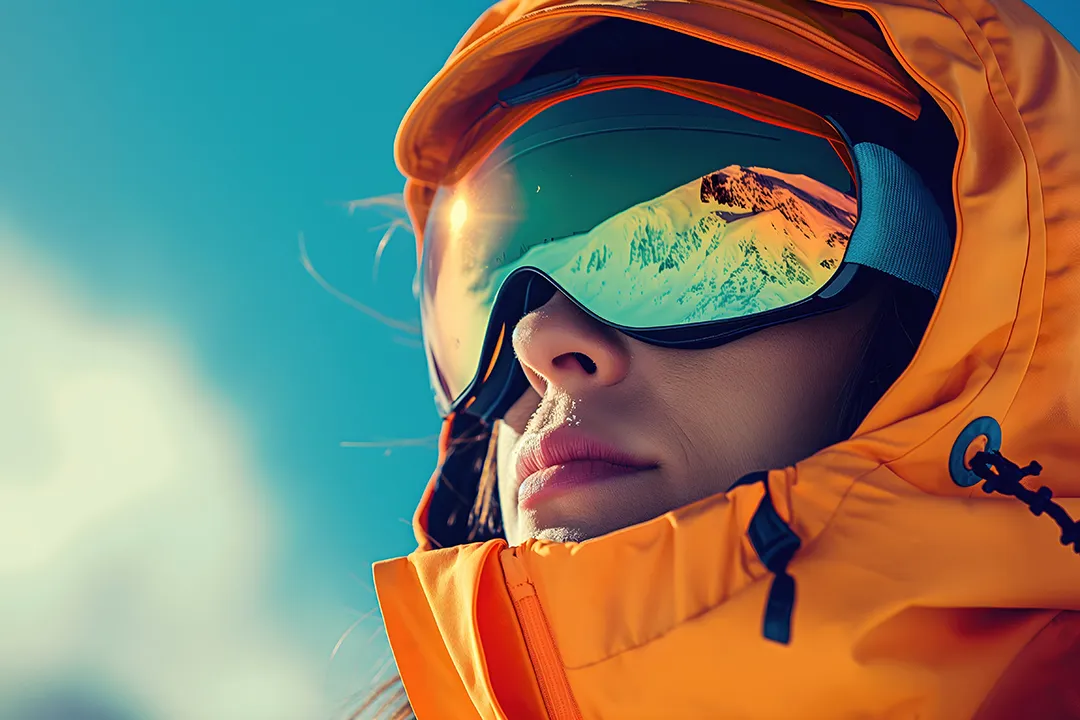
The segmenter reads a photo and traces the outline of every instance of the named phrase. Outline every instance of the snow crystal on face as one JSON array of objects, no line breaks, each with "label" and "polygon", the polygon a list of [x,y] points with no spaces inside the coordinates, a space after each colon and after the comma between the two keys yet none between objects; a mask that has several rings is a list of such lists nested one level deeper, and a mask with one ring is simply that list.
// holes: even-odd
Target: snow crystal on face
[{"label": "snow crystal on face", "polygon": [[543,269],[597,315],[620,325],[660,326],[709,321],[764,311],[806,299],[831,277],[843,256],[856,219],[856,199],[811,178],[767,169],[730,166],[614,216],[587,233],[534,247],[492,279],[491,288],[497,288],[505,276],[518,267],[531,266]]}]

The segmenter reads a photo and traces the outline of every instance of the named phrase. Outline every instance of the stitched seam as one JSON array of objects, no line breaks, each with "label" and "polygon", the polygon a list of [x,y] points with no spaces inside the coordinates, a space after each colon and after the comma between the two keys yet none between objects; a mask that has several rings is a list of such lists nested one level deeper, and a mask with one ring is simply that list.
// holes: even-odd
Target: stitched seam
[{"label": "stitched seam", "polygon": [[[1022,144],[1013,129],[1004,116],[996,94],[989,84],[990,69],[984,63],[984,73],[987,77],[991,101],[1009,130],[1009,134],[1019,149],[1024,161],[1025,170],[1030,170],[1029,159],[1024,152],[1025,147],[1030,150],[1031,158],[1035,171],[1035,188],[1029,171],[1024,174],[1027,201],[1025,205],[1028,235],[1029,252],[1025,255],[1024,268],[1024,276],[1028,272],[1033,223],[1031,198],[1033,190],[1037,189],[1041,207],[1045,208],[1045,199],[1042,186],[1041,168],[1032,142],[1015,97],[1001,69],[1000,63],[992,44],[986,37],[978,23],[974,23],[978,30],[993,63],[993,70],[1005,92],[1019,120],[1024,143]],[[1045,306],[1045,271],[1042,278],[1040,309],[1036,322],[1035,340],[1024,361],[1024,371],[1003,415],[1002,420],[1006,417],[1014,404],[1027,371],[1030,367],[1041,328]],[[1046,250],[1045,210],[1041,215],[1039,226],[1042,230],[1044,263]],[[1018,296],[1016,314],[1009,337],[1011,342],[1017,324],[1016,320],[1019,316],[1020,300]],[[965,33],[969,43],[982,60],[982,55],[978,53],[969,36]],[[951,0],[939,0],[944,10],[949,11],[943,4]],[[1021,282],[1021,294],[1023,291],[1023,282]],[[997,365],[1000,367],[1001,357]]]},{"label": "stitched seam", "polygon": [[[970,409],[997,374],[1015,331],[1019,314],[1019,297],[1018,299],[1005,347],[999,355],[990,376],[977,391],[972,399],[962,407],[951,417],[942,423],[921,442],[913,446],[901,454],[884,460],[883,464],[887,466],[905,458],[928,443],[939,433]],[[972,50],[982,63],[987,84],[988,95],[993,105],[1009,132],[1009,136],[1023,156],[1023,147],[1017,138],[1010,123],[1006,120],[991,83],[991,68],[987,67],[983,56],[973,42],[967,30],[952,10],[944,5],[951,0],[936,0],[938,5],[948,17],[952,19]],[[874,17],[880,28],[887,27],[879,14],[871,9],[864,8],[861,3],[848,0],[824,0],[838,7],[865,9]],[[985,43],[993,60],[993,68],[1004,86],[1015,108],[1015,101],[1001,73],[997,58],[987,40]],[[895,393],[918,358],[917,354],[903,374],[886,392],[882,400],[890,394]],[[959,148],[958,160],[963,156],[965,151],[971,152],[969,141],[969,129],[965,123],[964,128],[963,146]],[[899,54],[894,52],[898,60],[909,73],[925,81],[921,73],[917,73]],[[1026,213],[1029,242],[1031,234],[1031,205],[1029,201],[1026,205]],[[958,229],[962,228],[964,215],[962,207],[956,204]],[[1019,383],[1007,406],[1002,419],[1006,416],[1014,403],[1019,390]],[[943,97],[957,115],[964,115],[950,97]],[[954,170],[953,188],[954,204],[957,193],[957,166]],[[975,29],[985,42],[985,34],[976,22]],[[1030,366],[1034,347],[1027,357],[1026,365]],[[1025,183],[1030,192],[1030,180],[1025,172]],[[1024,125],[1024,136],[1030,147],[1030,141]],[[937,319],[937,309],[930,323]],[[1025,271],[1029,264],[1025,255]],[[1039,326],[1043,316],[1040,312]],[[1025,156],[1025,168],[1028,163]],[[972,19],[969,12],[967,18]]]}]

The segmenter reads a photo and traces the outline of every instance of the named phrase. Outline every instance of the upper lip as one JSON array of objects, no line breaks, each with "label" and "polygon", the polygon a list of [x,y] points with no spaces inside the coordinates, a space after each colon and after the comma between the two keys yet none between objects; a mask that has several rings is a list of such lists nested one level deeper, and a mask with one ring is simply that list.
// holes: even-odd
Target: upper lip
[{"label": "upper lip", "polygon": [[633,468],[646,469],[656,467],[657,463],[643,459],[564,426],[538,435],[525,436],[520,440],[522,449],[517,458],[516,469],[519,482],[533,474],[547,468],[570,462],[596,460]]}]

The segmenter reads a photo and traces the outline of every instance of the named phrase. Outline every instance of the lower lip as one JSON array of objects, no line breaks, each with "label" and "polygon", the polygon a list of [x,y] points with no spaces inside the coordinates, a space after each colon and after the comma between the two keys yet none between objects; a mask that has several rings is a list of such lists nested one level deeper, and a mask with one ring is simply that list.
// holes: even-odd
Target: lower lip
[{"label": "lower lip", "polygon": [[523,481],[518,491],[518,502],[520,507],[527,509],[535,505],[543,498],[560,492],[641,472],[650,468],[619,465],[600,460],[583,460],[570,462],[547,468],[532,474]]}]

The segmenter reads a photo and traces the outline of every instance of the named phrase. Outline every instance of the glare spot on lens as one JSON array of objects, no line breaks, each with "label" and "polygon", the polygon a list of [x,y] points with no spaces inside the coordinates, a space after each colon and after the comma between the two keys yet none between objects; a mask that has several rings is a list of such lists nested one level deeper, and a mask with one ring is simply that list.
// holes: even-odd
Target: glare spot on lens
[{"label": "glare spot on lens", "polygon": [[468,215],[468,207],[464,198],[458,198],[453,204],[450,211],[450,228],[452,232],[456,233],[460,231],[466,222]]}]

